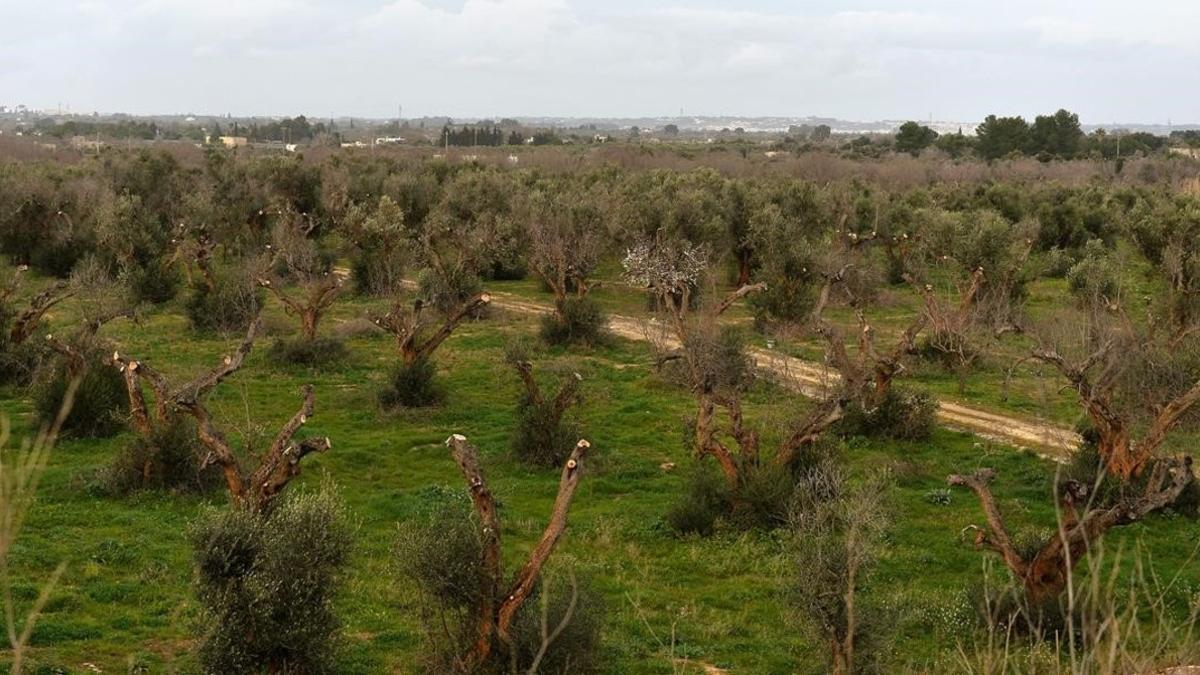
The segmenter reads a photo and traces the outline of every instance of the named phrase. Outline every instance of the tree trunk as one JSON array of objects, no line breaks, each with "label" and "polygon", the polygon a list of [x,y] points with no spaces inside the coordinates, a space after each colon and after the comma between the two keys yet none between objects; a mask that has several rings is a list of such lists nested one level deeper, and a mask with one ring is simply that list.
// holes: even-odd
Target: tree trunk
[{"label": "tree trunk", "polygon": [[745,286],[750,284],[752,255],[751,251],[747,250],[743,250],[738,253],[739,270],[738,274],[737,287]]},{"label": "tree trunk", "polygon": [[312,307],[307,307],[301,315],[302,329],[302,334],[306,342],[312,343],[316,338],[320,314],[318,310]]},{"label": "tree trunk", "polygon": [[[1055,600],[1060,597],[1066,586],[1071,573],[1061,547],[1057,553],[1048,554],[1044,551],[1039,553],[1029,566],[1024,578],[1022,579],[1027,599],[1033,609],[1039,607],[1047,602]],[[1077,561],[1072,559],[1072,563]]]},{"label": "tree trunk", "polygon": [[831,671],[832,675],[850,675],[851,671],[851,665],[837,638],[830,638],[831,662]]}]

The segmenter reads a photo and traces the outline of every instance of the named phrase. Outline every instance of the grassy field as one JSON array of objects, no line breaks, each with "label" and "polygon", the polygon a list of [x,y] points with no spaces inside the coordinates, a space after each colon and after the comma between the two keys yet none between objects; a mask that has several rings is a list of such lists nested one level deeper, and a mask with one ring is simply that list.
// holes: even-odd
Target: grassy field
[{"label": "grassy field", "polygon": [[[595,454],[573,503],[569,528],[550,565],[589,577],[605,596],[605,673],[699,672],[701,662],[744,673],[821,672],[821,646],[805,639],[786,611],[786,588],[805,576],[788,563],[782,533],[725,531],[710,539],[677,538],[661,517],[681,489],[690,458],[682,440],[682,420],[695,407],[689,394],[654,374],[646,344],[616,340],[601,349],[548,349],[537,368],[544,375],[556,368],[578,371],[584,378],[583,422]],[[421,640],[417,594],[392,567],[391,554],[398,524],[422,508],[435,486],[462,489],[462,480],[442,440],[461,432],[479,446],[501,508],[505,556],[511,562],[528,550],[542,530],[555,492],[558,472],[529,470],[508,455],[519,381],[501,360],[505,340],[537,330],[533,317],[497,312],[489,319],[464,325],[436,355],[447,398],[440,408],[383,414],[374,401],[392,359],[391,337],[355,328],[368,306],[361,300],[340,303],[324,329],[351,332],[349,360],[321,371],[273,366],[264,356],[270,337],[261,338],[245,367],[215,392],[214,408],[233,437],[259,440],[296,411],[301,384],[316,384],[317,412],[306,433],[332,437],[332,451],[305,461],[304,475],[289,490],[315,489],[323,480],[335,483],[356,521],[357,542],[340,606],[346,630],[339,673],[412,672]],[[100,440],[66,440],[56,449],[26,530],[12,553],[18,601],[27,605],[56,564],[65,559],[70,567],[33,634],[34,659],[45,672],[121,672],[132,664],[145,665],[145,672],[190,671],[189,636],[198,611],[191,589],[193,568],[185,530],[203,509],[224,507],[223,492],[205,499],[149,493],[121,499],[96,497],[89,488],[93,476],[131,436]],[[885,557],[864,593],[869,601],[895,611],[896,632],[890,670],[956,670],[954,646],[977,635],[964,592],[982,581],[985,557],[958,541],[961,527],[982,520],[973,496],[957,491],[944,506],[929,498],[950,473],[988,465],[1000,471],[995,489],[1014,529],[1054,527],[1048,497],[1055,467],[1033,455],[942,429],[927,443],[849,440],[845,457],[856,472],[889,465],[897,474],[897,499]],[[123,350],[178,378],[209,368],[237,340],[194,334],[176,306],[167,306],[138,325],[117,321],[103,331]],[[1163,516],[1115,531],[1104,540],[1108,549],[1144,547],[1149,563],[1167,575],[1185,564],[1200,533],[1197,523]],[[749,396],[749,413],[771,436],[810,403],[762,382]],[[0,387],[0,412],[10,417],[18,435],[32,431],[31,407],[22,390]],[[1175,592],[1184,600],[1200,587],[1200,570],[1190,565]],[[610,287],[601,296],[613,311],[631,309],[631,294]],[[267,327],[290,332],[292,327],[272,302]],[[496,289],[537,295],[533,281],[496,285]],[[50,321],[60,326],[72,312],[68,305]]]}]

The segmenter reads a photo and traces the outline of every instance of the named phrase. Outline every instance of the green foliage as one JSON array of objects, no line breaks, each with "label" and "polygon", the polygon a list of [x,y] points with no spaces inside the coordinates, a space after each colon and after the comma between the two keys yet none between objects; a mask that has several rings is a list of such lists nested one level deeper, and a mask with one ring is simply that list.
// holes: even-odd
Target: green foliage
[{"label": "green foliage", "polygon": [[1023,153],[1030,147],[1030,131],[1028,123],[1021,117],[998,117],[990,114],[976,129],[977,142],[976,146],[978,154],[985,159],[992,160],[1001,158],[1014,153]]},{"label": "green foliage", "polygon": [[1099,240],[1090,240],[1083,248],[1079,261],[1072,265],[1066,275],[1068,286],[1077,299],[1091,306],[1097,306],[1102,299],[1116,300],[1120,282],[1119,272],[1108,248]]},{"label": "green foliage", "polygon": [[666,521],[672,530],[680,534],[696,534],[702,536],[712,535],[717,520],[729,512],[731,503],[726,484],[720,473],[708,462],[694,462],[687,476],[684,490],[665,514]]},{"label": "green foliage", "polygon": [[559,311],[545,315],[541,320],[540,335],[548,344],[555,345],[573,344],[596,345],[602,342],[607,335],[607,318],[597,302],[587,297],[570,296],[563,300]]},{"label": "green foliage", "polygon": [[739,472],[738,492],[729,516],[731,524],[740,529],[773,529],[787,524],[789,506],[796,483],[796,479],[791,468],[778,466],[771,462],[757,463],[744,463]]},{"label": "green foliage", "polygon": [[202,280],[195,285],[185,305],[185,311],[192,327],[197,330],[227,332],[243,330],[258,314],[262,306],[262,292],[255,280],[255,276],[249,263],[228,267],[219,267],[214,272],[212,289]]},{"label": "green foliage", "polygon": [[[83,370],[72,408],[62,426],[63,433],[80,438],[106,438],[121,430],[128,402],[124,381],[119,372],[114,368],[103,365],[105,356],[101,348],[96,347],[85,350],[85,360],[87,367]],[[34,376],[31,393],[35,409],[39,418],[47,423],[53,421],[57,415],[72,378],[62,358],[51,358],[40,365]]]},{"label": "green foliage", "polygon": [[837,429],[840,434],[847,435],[905,440],[924,440],[931,436],[936,425],[937,399],[925,391],[894,385],[889,388],[883,401],[873,408],[865,410],[859,401],[847,404],[843,418],[838,424]]},{"label": "green foliage", "polygon": [[344,507],[329,487],[317,493],[288,493],[265,514],[237,508],[212,509],[196,520],[189,531],[197,571],[196,592],[202,609],[198,627],[197,655],[204,672],[216,674],[260,672],[308,673],[334,673],[336,651],[340,641],[341,623],[334,609],[354,537]]},{"label": "green foliage", "polygon": [[[398,574],[418,589],[425,644],[420,659],[424,672],[437,673],[455,672],[455,661],[474,637],[474,611],[479,603],[484,573],[481,528],[464,491],[438,488],[427,491],[419,511],[400,525],[394,549],[394,560]],[[574,595],[574,607],[561,634],[549,646],[537,672],[546,673],[587,673],[597,667],[604,614],[602,597],[586,583],[565,584],[559,575],[543,573],[534,591],[518,611],[511,628],[518,672],[527,671],[542,644],[543,610],[547,634],[563,622]],[[490,660],[481,667],[483,674],[500,675],[510,672],[510,660],[503,646],[496,643]]]},{"label": "green foliage", "polygon": [[972,139],[964,135],[961,129],[957,133],[951,134],[943,134],[938,136],[934,144],[937,148],[954,159],[958,159],[964,156],[972,149],[973,145]]},{"label": "green foliage", "polygon": [[389,377],[389,384],[379,393],[379,400],[384,409],[411,408],[430,406],[442,402],[445,393],[436,380],[436,367],[430,359],[420,359],[410,364],[402,363],[394,368]]},{"label": "green foliage", "polygon": [[938,137],[938,133],[930,128],[913,121],[908,121],[900,126],[895,137],[896,152],[906,152],[915,157],[919,155],[921,151],[934,143]]},{"label": "green foliage", "polygon": [[[551,643],[539,665],[538,673],[566,675],[601,671],[604,664],[602,648],[602,633],[606,617],[604,598],[598,590],[585,579],[568,581],[562,574],[549,574],[543,576],[533,593],[520,608],[513,623],[513,635],[518,668],[526,672],[542,645],[542,633],[543,619],[547,632],[553,631],[565,619],[574,594],[574,608],[561,634]],[[498,664],[494,669],[497,675],[512,672]]]},{"label": "green foliage", "polygon": [[98,470],[94,478],[94,488],[99,494],[120,496],[143,490],[159,490],[172,492],[203,493],[219,485],[220,476],[215,464],[202,469],[201,465],[205,450],[198,440],[194,423],[188,417],[172,417],[170,424],[153,428],[154,434],[149,438],[138,436],[120,448],[110,464]]},{"label": "green foliage", "polygon": [[1037,239],[1037,250],[1047,251],[1056,248],[1075,251],[1094,238],[1110,242],[1115,234],[1114,217],[1101,192],[1094,190],[1077,191],[1060,188],[1051,188],[1038,193],[1032,208],[1039,224]]},{"label": "green foliage", "polygon": [[398,572],[410,581],[433,602],[433,608],[465,612],[477,604],[481,588],[483,543],[479,524],[464,491],[430,487],[424,495],[421,511],[400,524],[394,547],[395,562]]},{"label": "green foliage", "polygon": [[478,275],[463,267],[455,267],[447,270],[445,275],[436,273],[429,269],[422,270],[418,276],[418,294],[440,312],[448,313],[470,298],[483,291],[482,281]]},{"label": "green foliage", "polygon": [[810,186],[801,186],[794,191],[777,197],[778,201],[766,204],[751,216],[747,236],[756,254],[759,266],[754,276],[767,284],[767,290],[748,296],[747,301],[753,309],[758,322],[799,322],[806,318],[814,305],[820,280],[816,273],[816,263],[812,247],[803,245],[819,236],[822,226],[819,220],[824,212],[817,191]]},{"label": "green foliage", "polygon": [[181,277],[176,268],[163,258],[155,258],[145,264],[124,270],[121,279],[129,287],[131,301],[135,304],[145,303],[158,304],[164,303],[174,298],[178,292],[181,281]]},{"label": "green foliage", "polygon": [[1078,115],[1061,108],[1052,115],[1041,115],[1037,116],[1030,130],[1030,144],[1029,151],[1034,154],[1044,153],[1052,157],[1064,159],[1072,159],[1080,153],[1085,139],[1080,124]]},{"label": "green foliage", "polygon": [[373,209],[361,203],[352,206],[346,218],[348,230],[354,242],[351,260],[351,268],[356,290],[364,294],[385,296],[393,294],[400,289],[408,254],[407,230],[404,209],[389,196],[383,195]]},{"label": "green foliage", "polygon": [[[560,466],[569,456],[579,439],[583,438],[579,422],[571,413],[570,407],[580,403],[581,397],[578,393],[578,381],[568,375],[556,393],[542,397],[540,401],[533,400],[528,392],[523,392],[517,405],[516,422],[511,444],[514,455],[527,464],[548,467]],[[565,409],[561,407],[560,402],[566,405]]]}]

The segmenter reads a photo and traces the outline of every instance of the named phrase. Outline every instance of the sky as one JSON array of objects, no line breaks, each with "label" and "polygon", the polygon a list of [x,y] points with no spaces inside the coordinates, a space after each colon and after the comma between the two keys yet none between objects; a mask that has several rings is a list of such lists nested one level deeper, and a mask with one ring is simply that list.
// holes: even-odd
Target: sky
[{"label": "sky", "polygon": [[1067,107],[1089,123],[1200,123],[1200,0],[994,0],[734,1],[605,0],[0,0],[0,104],[104,112],[395,117],[400,105],[404,116],[500,117],[505,116],[631,117],[687,115],[820,116],[863,121],[906,119],[976,121],[991,113],[1033,115]]}]

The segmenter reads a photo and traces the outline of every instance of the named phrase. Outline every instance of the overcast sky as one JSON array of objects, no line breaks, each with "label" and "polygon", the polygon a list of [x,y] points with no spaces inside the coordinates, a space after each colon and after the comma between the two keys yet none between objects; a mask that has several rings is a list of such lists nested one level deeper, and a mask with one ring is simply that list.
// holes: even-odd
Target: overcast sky
[{"label": "overcast sky", "polygon": [[855,120],[926,118],[974,122],[988,113],[1031,115],[1067,106],[1086,122],[1200,122],[1200,0],[1000,0],[734,1],[586,0],[0,0],[0,104],[49,108],[70,105],[72,111],[393,116],[402,103],[405,116],[651,116],[685,114],[829,116]]}]

